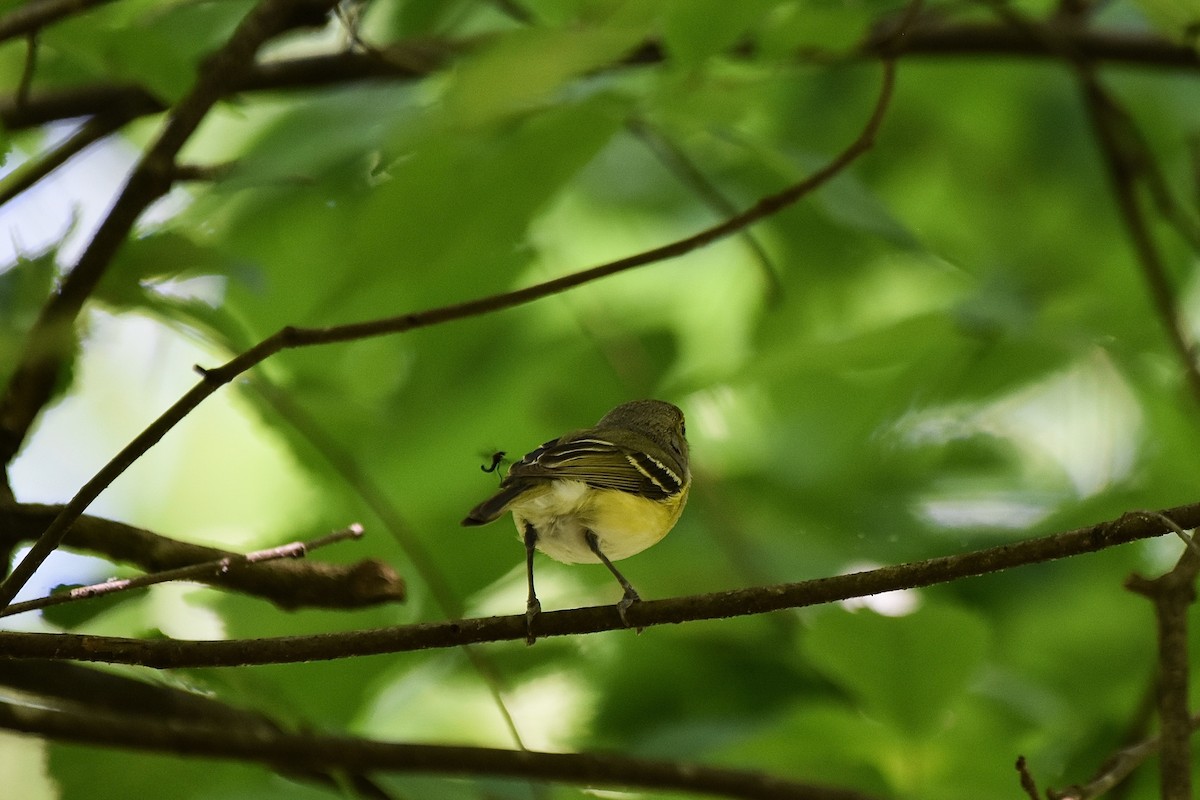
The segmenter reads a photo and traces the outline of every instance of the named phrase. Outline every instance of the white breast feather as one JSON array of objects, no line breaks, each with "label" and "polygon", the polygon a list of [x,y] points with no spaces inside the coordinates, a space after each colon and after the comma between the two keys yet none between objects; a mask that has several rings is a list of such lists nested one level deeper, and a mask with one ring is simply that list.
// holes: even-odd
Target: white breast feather
[{"label": "white breast feather", "polygon": [[[537,549],[554,559],[566,563],[600,563],[588,546],[584,537],[586,530],[592,530],[599,539],[601,549],[610,560],[616,561],[638,553],[661,540],[674,524],[674,518],[670,511],[655,504],[648,518],[644,499],[630,493],[609,489],[596,490],[579,481],[556,480],[551,483],[548,490],[523,499],[513,505],[512,510],[519,538],[523,537],[526,522],[532,523],[538,532]],[[605,497],[604,512],[598,509],[594,500],[601,495]]]}]

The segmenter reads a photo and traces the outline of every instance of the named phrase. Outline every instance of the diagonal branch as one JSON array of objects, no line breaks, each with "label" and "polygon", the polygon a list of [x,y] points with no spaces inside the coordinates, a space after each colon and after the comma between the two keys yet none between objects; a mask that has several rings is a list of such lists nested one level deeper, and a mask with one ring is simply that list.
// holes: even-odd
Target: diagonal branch
[{"label": "diagonal branch", "polygon": [[[198,580],[231,590],[263,598],[284,609],[308,607],[351,609],[404,600],[405,583],[391,566],[375,559],[365,559],[352,564],[336,564],[305,560],[284,560],[257,564],[252,568],[232,569],[218,577]],[[113,561],[130,563],[147,572],[167,570],[239,556],[227,551],[172,539],[150,531],[98,517],[84,516],[75,521],[63,542],[67,547],[100,555]],[[23,505],[0,505],[0,546],[12,550],[21,542],[36,539],[61,510],[60,506]]]},{"label": "diagonal branch", "polygon": [[[814,580],[660,600],[643,600],[626,611],[630,626],[635,628],[752,615],[829,603],[891,591],[928,586],[1087,553],[1167,533],[1170,528],[1150,516],[1136,515],[1071,531],[970,552]],[[526,617],[522,615],[479,618],[319,635],[219,641],[151,640],[83,635],[0,632],[0,654],[10,658],[45,658],[130,664],[159,668],[225,667],[338,659],[500,641],[524,641],[527,636]],[[543,612],[538,619],[540,637],[572,635],[624,629],[625,624],[615,605]],[[1178,527],[1191,528],[1200,525],[1199,503],[1161,512]]]},{"label": "diagonal branch", "polygon": [[156,722],[108,712],[74,713],[0,703],[0,727],[56,740],[104,747],[234,760],[312,770],[384,771],[462,776],[500,776],[581,785],[670,790],[751,800],[871,800],[869,795],[850,789],[791,781],[762,773],[689,763],[649,760],[607,753],[552,753],[463,746],[447,746],[395,743],[348,736],[274,733],[261,729],[198,725],[180,721]]},{"label": "diagonal branch", "polygon": [[857,138],[823,168],[776,194],[761,199],[749,209],[686,238],[656,248],[526,288],[406,315],[325,328],[284,328],[216,369],[201,370],[204,378],[127,445],[78,491],[0,587],[0,606],[7,605],[50,553],[59,545],[71,523],[83,513],[93,500],[113,481],[201,403],[225,384],[282,350],[388,335],[486,314],[517,306],[631,269],[676,258],[731,235],[791,205],[832,179],[872,147],[892,96],[895,71],[893,63],[885,62],[881,89],[869,119]]}]

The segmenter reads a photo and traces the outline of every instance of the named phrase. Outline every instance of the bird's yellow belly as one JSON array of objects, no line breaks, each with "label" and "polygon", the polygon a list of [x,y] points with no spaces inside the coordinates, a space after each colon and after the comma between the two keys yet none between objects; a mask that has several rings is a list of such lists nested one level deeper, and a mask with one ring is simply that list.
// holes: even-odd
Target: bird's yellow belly
[{"label": "bird's yellow belly", "polygon": [[511,507],[519,538],[523,538],[526,523],[532,523],[538,532],[537,549],[554,559],[566,563],[600,563],[589,547],[584,535],[590,530],[597,535],[601,551],[613,562],[640,552],[661,540],[672,528],[682,512],[687,491],[664,501],[654,501],[631,493],[610,489],[593,489],[580,482],[557,480],[548,484],[546,490],[531,494]]}]

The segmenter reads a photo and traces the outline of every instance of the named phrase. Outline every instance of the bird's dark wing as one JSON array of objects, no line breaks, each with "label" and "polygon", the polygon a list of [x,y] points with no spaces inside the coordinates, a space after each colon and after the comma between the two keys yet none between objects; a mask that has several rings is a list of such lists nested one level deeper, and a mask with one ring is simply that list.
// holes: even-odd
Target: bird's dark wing
[{"label": "bird's dark wing", "polygon": [[582,438],[565,438],[547,442],[513,465],[504,481],[505,485],[526,482],[530,479],[578,480],[596,488],[613,489],[642,495],[654,499],[663,499],[679,492],[683,485],[683,477],[670,467],[640,448],[617,444],[596,435]]}]

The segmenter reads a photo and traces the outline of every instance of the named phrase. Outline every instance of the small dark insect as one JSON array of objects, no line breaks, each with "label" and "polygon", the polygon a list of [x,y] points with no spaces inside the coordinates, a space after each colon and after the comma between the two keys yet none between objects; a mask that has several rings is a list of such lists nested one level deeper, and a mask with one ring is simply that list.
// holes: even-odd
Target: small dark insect
[{"label": "small dark insect", "polygon": [[490,466],[481,465],[480,470],[486,473],[493,473],[498,469],[506,454],[506,451],[497,451],[490,455],[491,461]]}]

